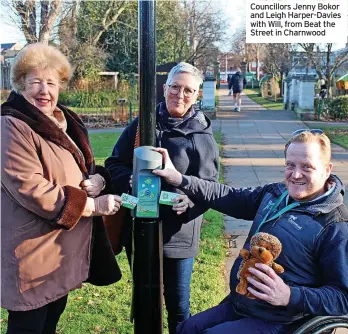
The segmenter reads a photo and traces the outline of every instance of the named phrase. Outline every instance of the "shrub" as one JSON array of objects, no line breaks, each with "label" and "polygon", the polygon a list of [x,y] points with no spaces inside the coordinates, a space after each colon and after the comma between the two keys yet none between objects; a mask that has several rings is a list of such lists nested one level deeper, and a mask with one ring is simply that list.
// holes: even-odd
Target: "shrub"
[{"label": "shrub", "polygon": [[341,96],[329,100],[328,107],[328,111],[331,117],[335,119],[337,118],[341,119],[344,118],[348,118],[348,96]]},{"label": "shrub", "polygon": [[67,106],[76,107],[78,103],[77,97],[74,91],[64,91],[59,93],[59,102],[64,105]]},{"label": "shrub", "polygon": [[119,91],[92,91],[74,90],[62,92],[60,93],[59,98],[60,103],[72,107],[91,108],[106,107],[113,106],[117,104],[117,99],[122,98],[128,98],[128,90],[123,88]]},{"label": "shrub", "polygon": [[340,96],[335,98],[320,100],[322,99],[315,99],[314,104],[316,112],[317,110],[318,112],[318,108],[321,108],[321,116],[325,118],[334,119],[339,119],[348,118],[348,96]]}]

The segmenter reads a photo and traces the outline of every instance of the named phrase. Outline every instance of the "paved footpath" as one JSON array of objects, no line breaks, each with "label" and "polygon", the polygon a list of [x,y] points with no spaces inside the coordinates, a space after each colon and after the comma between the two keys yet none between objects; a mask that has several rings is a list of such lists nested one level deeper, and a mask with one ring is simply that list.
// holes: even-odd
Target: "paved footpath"
[{"label": "paved footpath", "polygon": [[[224,133],[223,164],[225,183],[234,187],[258,186],[273,182],[282,181],[284,172],[284,145],[294,130],[308,127],[301,121],[297,120],[295,114],[289,111],[274,111],[268,110],[257,104],[246,96],[242,96],[242,105],[241,112],[234,112],[232,97],[228,95],[228,90],[222,86],[219,91],[219,110],[217,114],[217,120],[213,121],[215,131],[219,130]],[[250,227],[251,222],[225,216],[225,227],[226,237],[230,246],[227,253],[226,268],[226,283],[228,283],[230,269],[244,243]],[[332,148],[333,164],[333,172],[337,174],[345,184],[348,190],[348,150],[333,144]],[[345,202],[348,206],[348,196],[345,196]]]}]

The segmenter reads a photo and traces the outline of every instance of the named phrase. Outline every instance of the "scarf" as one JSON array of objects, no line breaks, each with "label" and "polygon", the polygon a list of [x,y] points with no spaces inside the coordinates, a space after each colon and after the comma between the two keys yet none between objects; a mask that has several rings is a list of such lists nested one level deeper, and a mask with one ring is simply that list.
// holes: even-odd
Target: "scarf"
[{"label": "scarf", "polygon": [[196,115],[197,111],[196,112],[194,108],[192,105],[182,118],[178,117],[172,117],[167,110],[166,103],[162,101],[159,107],[159,116],[161,117],[161,121],[165,128],[169,130],[175,127],[177,127],[184,122],[190,118],[194,117]]},{"label": "scarf", "polygon": [[[57,104],[58,110],[56,112],[57,117],[49,117],[44,114],[21,95],[12,91],[8,99],[1,107],[1,116],[12,116],[24,122],[36,133],[46,140],[50,141],[62,147],[70,152],[73,156],[81,171],[88,177],[88,174],[94,174],[95,166],[92,150],[89,142],[87,130],[80,118],[73,112],[59,103]],[[64,114],[65,122],[62,117],[58,117],[59,110]],[[64,124],[66,121],[66,127]]]}]

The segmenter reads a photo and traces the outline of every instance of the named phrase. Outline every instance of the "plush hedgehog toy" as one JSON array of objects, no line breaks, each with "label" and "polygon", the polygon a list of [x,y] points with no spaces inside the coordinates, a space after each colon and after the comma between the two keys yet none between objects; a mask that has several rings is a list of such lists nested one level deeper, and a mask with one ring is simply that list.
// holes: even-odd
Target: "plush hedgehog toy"
[{"label": "plush hedgehog toy", "polygon": [[258,279],[250,273],[248,269],[251,267],[255,267],[255,263],[262,263],[267,265],[274,269],[275,273],[284,273],[284,268],[280,265],[275,263],[274,260],[280,255],[282,248],[281,241],[280,243],[279,239],[272,235],[267,233],[259,232],[254,235],[251,239],[250,244],[250,252],[243,248],[240,253],[244,260],[242,261],[240,269],[238,275],[240,281],[236,288],[236,292],[240,294],[245,295],[249,298],[256,299],[247,289],[248,284],[247,277],[252,275],[254,279]]}]

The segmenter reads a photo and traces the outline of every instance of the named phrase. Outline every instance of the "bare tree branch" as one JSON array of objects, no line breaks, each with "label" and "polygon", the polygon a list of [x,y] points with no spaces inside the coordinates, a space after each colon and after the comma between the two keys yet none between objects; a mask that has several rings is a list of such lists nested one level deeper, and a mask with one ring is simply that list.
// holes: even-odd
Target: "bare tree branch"
[{"label": "bare tree branch", "polygon": [[[17,23],[19,28],[23,33],[28,43],[32,43],[39,42],[48,43],[53,27],[53,25],[60,11],[62,4],[62,0],[48,0],[44,1],[28,0],[5,0],[1,3],[5,3],[7,7],[11,8],[14,14],[19,20]],[[39,6],[40,18],[37,17],[37,7]]]},{"label": "bare tree branch", "polygon": [[[127,8],[129,1],[121,1],[117,0],[112,2],[113,3],[108,6],[110,6],[105,13],[104,17],[102,19],[102,23],[98,30],[92,39],[92,45],[96,46],[98,42],[103,33],[106,32],[109,27],[117,22],[120,16],[124,11]],[[113,9],[117,11],[110,17],[109,16],[110,13]]]},{"label": "bare tree branch", "polygon": [[332,87],[335,83],[334,82],[334,74],[337,69],[348,61],[348,49],[344,49],[336,52],[332,50],[333,44],[331,43],[327,43],[323,46],[318,44],[310,43],[300,43],[299,46],[306,52],[307,58],[309,62],[315,69],[320,78],[325,77],[327,85],[328,92],[328,96],[331,97],[332,95]]}]

